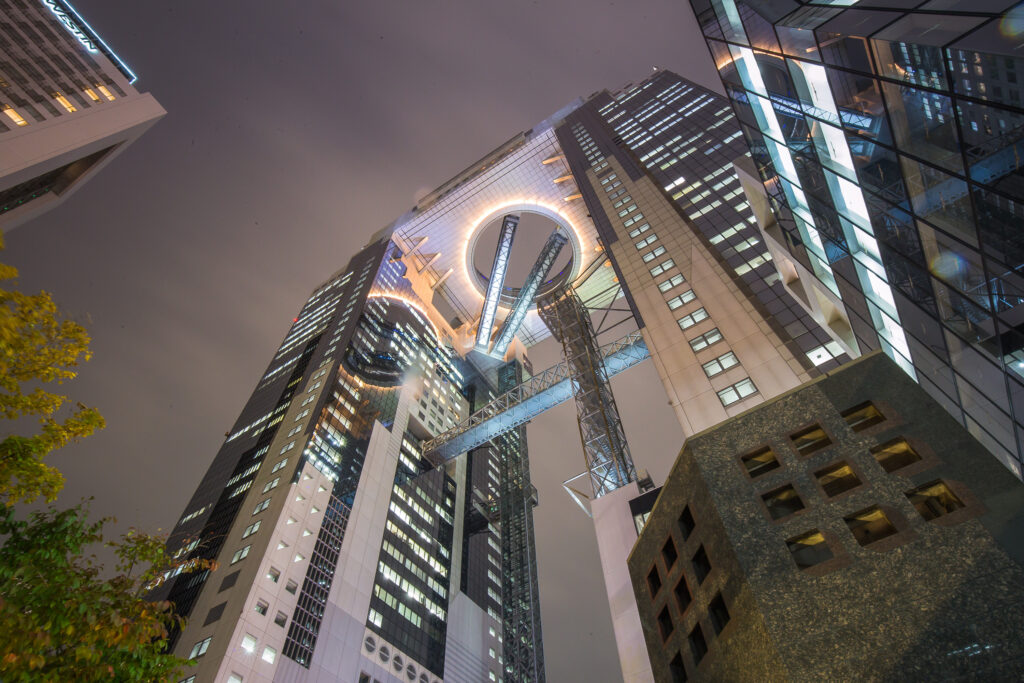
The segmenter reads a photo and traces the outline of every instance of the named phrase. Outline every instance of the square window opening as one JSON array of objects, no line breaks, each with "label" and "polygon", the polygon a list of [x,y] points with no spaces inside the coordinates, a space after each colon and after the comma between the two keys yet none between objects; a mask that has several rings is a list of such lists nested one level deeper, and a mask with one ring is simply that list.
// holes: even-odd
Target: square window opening
[{"label": "square window opening", "polygon": [[921,457],[904,438],[897,438],[870,449],[872,454],[876,460],[887,473],[891,473],[921,460]]},{"label": "square window opening", "polygon": [[768,492],[761,496],[763,502],[767,508],[770,515],[773,520],[777,520],[785,518],[805,508],[804,503],[795,489],[790,483],[784,486]]},{"label": "square window opening", "polygon": [[805,457],[828,446],[832,443],[830,439],[822,427],[817,424],[791,435],[791,439],[798,452]]},{"label": "square window opening", "polygon": [[763,475],[780,467],[781,466],[776,455],[770,447],[766,447],[740,457],[740,460],[749,476],[753,479]]},{"label": "square window opening", "polygon": [[870,402],[865,402],[843,412],[842,416],[852,431],[859,432],[884,421],[885,418],[875,405]]},{"label": "square window opening", "polygon": [[925,520],[930,521],[954,512],[965,507],[961,499],[941,480],[936,480],[913,489],[905,494],[910,501]]},{"label": "square window opening", "polygon": [[845,522],[857,541],[862,546],[867,546],[897,533],[897,529],[878,506],[872,506],[844,518]]},{"label": "square window opening", "polygon": [[815,529],[791,538],[786,541],[788,548],[795,563],[800,570],[807,569],[832,559],[834,555],[825,538],[819,530]]},{"label": "square window opening", "polygon": [[832,497],[853,489],[863,484],[848,463],[841,462],[817,471],[814,474],[819,484],[828,497]]}]

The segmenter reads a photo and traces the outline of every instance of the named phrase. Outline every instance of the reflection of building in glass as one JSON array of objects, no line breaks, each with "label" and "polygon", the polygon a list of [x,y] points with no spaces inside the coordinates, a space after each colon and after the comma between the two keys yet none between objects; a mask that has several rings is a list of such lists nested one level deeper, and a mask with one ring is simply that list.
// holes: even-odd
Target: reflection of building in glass
[{"label": "reflection of building in glass", "polygon": [[785,286],[849,354],[882,348],[1020,477],[1024,434],[1024,242],[1020,232],[1024,122],[1018,71],[1022,56],[1021,23],[1009,2],[984,5],[962,2],[913,11],[897,3],[766,3],[755,0],[691,0],[753,157],[737,166]]},{"label": "reflection of building in glass", "polygon": [[49,209],[65,199],[165,113],[152,96],[134,89],[135,75],[65,0],[8,0],[0,6],[0,192],[0,229],[7,230]]},{"label": "reflection of building in glass", "polygon": [[689,439],[661,490],[655,503],[637,499],[635,514],[647,519],[628,562],[655,681],[916,680],[1019,680],[1024,649],[1018,636],[1024,624],[1024,487],[880,350]]}]

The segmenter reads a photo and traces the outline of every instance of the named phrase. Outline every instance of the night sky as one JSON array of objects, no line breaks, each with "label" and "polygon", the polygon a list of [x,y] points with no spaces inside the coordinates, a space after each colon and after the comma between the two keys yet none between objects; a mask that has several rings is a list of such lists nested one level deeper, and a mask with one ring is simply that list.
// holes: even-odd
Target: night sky
[{"label": "night sky", "polygon": [[[369,236],[412,206],[415,197],[438,185],[516,133],[528,129],[574,98],[642,79],[659,65],[720,91],[711,62],[686,2],[637,1],[451,2],[278,2],[78,0],[78,10],[139,75],[138,88],[153,93],[169,114],[61,207],[7,234],[4,260],[22,269],[21,287],[28,291],[46,288],[68,314],[89,326],[95,357],[66,389],[72,398],[101,409],[108,429],[51,458],[68,478],[61,504],[94,495],[93,511],[151,531],[171,529],[308,294],[363,246]],[[620,676],[591,522],[562,491],[559,482],[581,471],[583,462],[572,404],[564,404],[531,422],[528,432],[532,471],[541,501],[536,517],[545,652],[549,681],[618,681]],[[634,459],[661,483],[683,439],[649,362],[617,377],[613,384]],[[549,340],[530,352],[538,370],[558,361],[559,348]]]}]

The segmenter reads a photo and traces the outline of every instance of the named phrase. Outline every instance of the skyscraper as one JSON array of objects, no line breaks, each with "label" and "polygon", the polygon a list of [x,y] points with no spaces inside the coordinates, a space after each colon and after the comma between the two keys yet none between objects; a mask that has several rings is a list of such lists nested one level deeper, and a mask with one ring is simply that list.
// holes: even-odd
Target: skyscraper
[{"label": "skyscraper", "polygon": [[3,0],[0,4],[0,230],[8,230],[62,202],[85,181],[166,113],[151,95],[134,89],[135,75],[66,0]]},{"label": "skyscraper", "polygon": [[[308,680],[544,680],[532,510],[537,501],[530,478],[524,423],[562,401],[573,400],[584,454],[583,472],[563,484],[594,523],[616,640],[626,681],[653,680],[627,562],[654,485],[633,459],[610,385],[611,376],[651,357],[685,435],[691,437],[835,367],[859,349],[821,327],[815,312],[794,300],[734,166],[750,156],[728,100],[665,71],[642,81],[576,101],[526,132],[518,134],[441,186],[381,232],[344,268],[314,292],[298,316],[177,525],[171,544],[176,553],[220,559],[221,572],[170,577],[161,589],[191,620],[175,642],[175,653],[196,658],[195,681]],[[562,345],[563,363],[534,372],[524,351],[550,335]],[[531,234],[537,249],[523,279],[513,274],[514,244]]]},{"label": "skyscraper", "polygon": [[881,348],[1020,478],[1024,431],[1024,382],[1021,269],[1021,134],[1024,112],[1020,86],[1021,14],[1013,2],[922,4],[876,2],[872,4],[743,0],[692,0],[692,5],[753,157],[739,165],[761,229],[786,288],[842,347],[854,355]]}]

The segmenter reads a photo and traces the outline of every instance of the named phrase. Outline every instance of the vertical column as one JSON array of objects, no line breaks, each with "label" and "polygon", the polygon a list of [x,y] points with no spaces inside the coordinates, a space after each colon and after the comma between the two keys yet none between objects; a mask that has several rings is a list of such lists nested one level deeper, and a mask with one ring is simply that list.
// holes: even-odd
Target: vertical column
[{"label": "vertical column", "polygon": [[591,480],[595,498],[637,480],[636,470],[630,455],[608,378],[604,368],[589,313],[575,292],[571,289],[566,292],[559,292],[540,302],[538,306],[541,317],[554,335],[562,343],[564,359],[571,369],[574,396],[587,470]]}]

